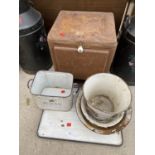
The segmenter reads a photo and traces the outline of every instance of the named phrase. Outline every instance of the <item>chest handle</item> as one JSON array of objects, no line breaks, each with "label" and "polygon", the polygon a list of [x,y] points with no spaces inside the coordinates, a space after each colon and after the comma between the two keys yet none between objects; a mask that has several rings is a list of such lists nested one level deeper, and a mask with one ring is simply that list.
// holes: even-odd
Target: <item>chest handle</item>
[{"label": "chest handle", "polygon": [[79,54],[80,53],[83,53],[84,51],[83,47],[80,45],[77,50]]}]

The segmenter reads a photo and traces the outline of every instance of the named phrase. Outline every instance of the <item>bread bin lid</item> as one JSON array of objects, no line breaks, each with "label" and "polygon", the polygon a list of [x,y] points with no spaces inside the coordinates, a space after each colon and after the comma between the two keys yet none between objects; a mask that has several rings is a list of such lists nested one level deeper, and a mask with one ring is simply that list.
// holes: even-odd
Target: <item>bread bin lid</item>
[{"label": "bread bin lid", "polygon": [[109,12],[100,12],[80,11],[60,11],[57,18],[48,35],[48,40],[50,40],[54,43],[69,45],[79,45],[81,44],[85,46],[85,47],[89,46],[93,47],[108,47],[108,48],[112,47],[116,47],[117,43],[116,33],[115,28],[115,24],[114,17],[113,13]]}]

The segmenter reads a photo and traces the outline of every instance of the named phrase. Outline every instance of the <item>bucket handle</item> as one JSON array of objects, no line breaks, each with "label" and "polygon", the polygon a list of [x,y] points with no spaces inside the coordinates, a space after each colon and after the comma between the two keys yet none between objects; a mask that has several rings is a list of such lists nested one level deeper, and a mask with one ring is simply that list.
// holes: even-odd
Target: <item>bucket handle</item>
[{"label": "bucket handle", "polygon": [[78,93],[79,89],[79,84],[77,83],[73,83],[73,95],[76,95]]},{"label": "bucket handle", "polygon": [[30,90],[31,89],[33,81],[33,79],[30,79],[27,84],[27,86]]}]

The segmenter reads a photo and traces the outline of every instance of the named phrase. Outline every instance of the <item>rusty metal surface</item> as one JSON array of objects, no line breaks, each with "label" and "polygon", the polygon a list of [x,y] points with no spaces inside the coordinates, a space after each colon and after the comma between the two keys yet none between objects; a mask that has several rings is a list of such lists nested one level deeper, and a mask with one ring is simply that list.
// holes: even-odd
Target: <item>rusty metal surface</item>
[{"label": "rusty metal surface", "polygon": [[[60,71],[69,72],[73,74],[75,79],[80,79],[84,80],[90,76],[96,73],[103,72],[109,72],[111,64],[114,56],[117,43],[115,27],[114,17],[112,13],[98,12],[74,11],[61,11],[58,16],[48,35],[48,42],[55,70]],[[79,46],[83,48],[83,53],[79,53],[78,50]]]},{"label": "rusty metal surface", "polygon": [[74,75],[74,78],[83,79],[85,79],[90,76],[96,73],[107,71],[108,71],[108,62],[110,55],[110,54],[108,51],[104,50],[88,50],[86,49],[84,53],[80,54],[78,53],[76,48],[56,47],[52,50],[52,48],[50,45],[51,49],[51,53],[53,56],[53,63],[56,71],[63,71],[71,73]]},{"label": "rusty metal surface", "polygon": [[130,121],[132,116],[132,110],[130,109],[128,110],[121,121],[117,124],[108,128],[99,127],[87,121],[83,114],[82,113],[80,106],[82,95],[82,90],[80,90],[80,92],[76,102],[76,106],[77,114],[82,123],[88,128],[93,131],[100,134],[107,134],[107,135],[112,133],[120,131],[126,127]]},{"label": "rusty metal surface", "polygon": [[115,24],[114,17],[113,13],[109,12],[96,12],[76,11],[60,11],[60,12],[57,18],[48,35],[48,39],[53,41],[53,42],[57,43],[70,44],[68,45],[75,44],[79,45],[82,44],[85,48],[87,45],[91,46],[89,45],[100,47],[114,47],[118,44],[117,43],[115,28]]}]

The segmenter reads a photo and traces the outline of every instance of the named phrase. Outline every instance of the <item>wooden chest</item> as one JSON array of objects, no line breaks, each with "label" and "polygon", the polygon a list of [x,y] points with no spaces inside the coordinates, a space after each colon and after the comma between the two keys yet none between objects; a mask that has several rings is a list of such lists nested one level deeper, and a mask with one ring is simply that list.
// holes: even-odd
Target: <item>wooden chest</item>
[{"label": "wooden chest", "polygon": [[72,11],[71,11],[60,11],[58,16],[48,35],[48,42],[55,70],[58,71],[69,72],[73,74],[75,79],[85,79],[91,75],[96,73],[103,72],[108,72],[110,68],[115,52],[117,44],[116,34],[115,29],[115,25],[113,13],[97,12]]}]

